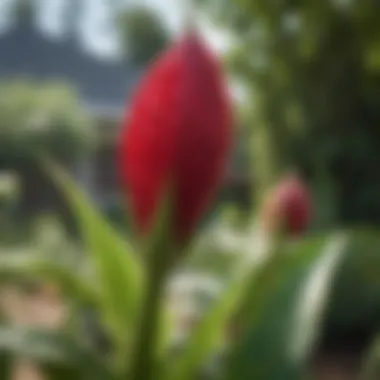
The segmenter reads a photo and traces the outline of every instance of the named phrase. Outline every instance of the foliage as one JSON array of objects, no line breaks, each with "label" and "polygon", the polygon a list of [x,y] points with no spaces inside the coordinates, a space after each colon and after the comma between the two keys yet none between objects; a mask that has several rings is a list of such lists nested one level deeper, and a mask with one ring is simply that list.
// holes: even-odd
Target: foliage
[{"label": "foliage", "polygon": [[13,1],[13,11],[15,15],[15,17],[21,21],[22,22],[28,22],[32,19],[33,13],[33,4],[31,1],[25,0],[15,0],[17,1]]},{"label": "foliage", "polygon": [[314,0],[305,2],[283,1],[279,2],[232,0],[199,0],[203,10],[207,11],[213,24],[230,33],[232,41],[227,60],[234,77],[245,86],[248,97],[245,104],[247,118],[245,124],[251,131],[251,147],[256,184],[265,189],[277,177],[278,173],[290,166],[297,166],[311,179],[316,190],[316,198],[322,200],[321,207],[331,210],[329,216],[325,213],[318,222],[327,226],[333,222],[356,223],[380,221],[379,180],[372,172],[379,166],[379,111],[378,102],[379,86],[380,26],[378,22],[378,2],[374,0],[356,1]]},{"label": "foliage", "polygon": [[75,92],[65,85],[58,83],[36,84],[30,81],[11,82],[1,82],[2,90],[4,95],[0,100],[0,163],[2,167],[11,167],[20,163],[24,165],[30,161],[33,154],[48,153],[57,159],[67,161],[75,160],[77,156],[93,146],[95,140],[94,131],[88,117],[81,106]]},{"label": "foliage", "polygon": [[[0,281],[5,285],[27,280],[52,281],[60,286],[63,300],[70,305],[70,322],[56,332],[14,328],[3,319],[0,330],[0,378],[7,378],[12,359],[25,356],[37,361],[50,379],[163,380],[227,379],[302,380],[310,377],[309,363],[328,321],[333,330],[346,329],[359,320],[365,325],[378,328],[379,309],[378,258],[378,231],[369,229],[313,234],[292,241],[286,236],[267,236],[255,227],[252,209],[244,220],[232,209],[226,209],[225,220],[205,232],[181,255],[173,248],[169,229],[170,199],[165,199],[152,234],[146,241],[128,241],[115,230],[60,167],[49,163],[46,168],[74,213],[81,235],[85,257],[78,257],[77,250],[56,240],[46,240],[43,233],[33,246],[37,250],[26,255],[14,252],[0,257]],[[250,110],[244,110],[252,156],[247,169],[255,173],[256,195],[260,195],[290,164],[299,167],[315,181],[317,204],[337,206],[329,215],[321,213],[319,222],[322,227],[330,226],[334,220],[358,221],[362,210],[370,220],[378,217],[377,177],[372,175],[380,156],[375,150],[377,113],[379,27],[375,17],[375,0],[345,1],[312,0],[301,4],[287,1],[202,0],[203,5],[217,21],[235,37],[228,61],[234,75],[246,83]],[[7,84],[7,96],[0,105],[0,133],[8,137],[0,139],[0,151],[7,157],[27,159],[32,152],[44,150],[64,156],[91,140],[77,125],[83,126],[76,100],[67,92],[51,90],[43,96],[30,85],[18,84],[14,88]],[[178,346],[174,337],[165,285],[182,267],[214,272],[222,282],[221,292],[209,303],[187,338]],[[164,39],[156,38],[162,30],[152,22],[143,34],[140,28],[148,19],[138,11],[134,23],[123,24],[134,28],[136,47],[134,59],[146,62],[164,45]],[[378,337],[364,366],[363,380],[376,378],[378,362]],[[88,312],[96,316],[95,332],[82,329],[81,323]],[[93,335],[105,337],[108,347],[100,347]],[[341,195],[339,188],[354,189]],[[217,1],[217,7],[207,7]],[[369,319],[361,320],[364,313]]]},{"label": "foliage", "polygon": [[[76,379],[127,379],[139,378],[135,371],[154,369],[155,378],[168,379],[197,379],[203,371],[219,378],[218,374],[209,373],[208,363],[216,356],[223,355],[224,370],[228,378],[252,379],[252,374],[267,374],[266,379],[275,379],[276,373],[269,374],[269,368],[292,379],[303,379],[308,359],[316,342],[335,276],[343,261],[348,235],[344,233],[330,236],[311,236],[291,245],[283,240],[252,249],[252,244],[242,244],[234,266],[225,282],[222,295],[210,305],[189,339],[177,353],[173,355],[171,339],[165,324],[157,324],[158,340],[146,332],[159,314],[165,316],[166,303],[159,304],[148,313],[144,313],[144,334],[139,327],[143,304],[150,299],[149,288],[158,289],[174,267],[166,259],[170,258],[165,231],[166,219],[162,219],[152,241],[145,245],[129,244],[119,237],[67,175],[58,166],[49,164],[49,170],[75,212],[86,246],[87,256],[82,266],[62,260],[64,256],[40,254],[23,256],[19,255],[3,257],[0,263],[0,279],[4,282],[15,281],[32,276],[36,278],[54,280],[76,305],[71,311],[71,320],[80,319],[84,308],[91,307],[100,317],[101,330],[109,337],[111,345],[107,355],[100,354],[97,347],[88,343],[83,331],[67,326],[61,331],[53,334],[46,331],[10,329],[4,325],[0,338],[0,350],[6,363],[9,357],[27,355],[38,361],[53,380],[68,373],[75,374]],[[226,336],[236,315],[239,315],[240,333],[232,339]],[[136,366],[134,353],[142,336],[148,339],[137,357],[144,360],[144,367]],[[263,346],[264,342],[279,342],[273,345]],[[146,357],[148,346],[152,357]],[[313,292],[313,297],[308,296],[308,289]],[[155,265],[150,268],[149,257]]]},{"label": "foliage", "polygon": [[4,172],[0,172],[0,216],[4,210],[10,206],[14,204],[18,197],[18,181],[17,177],[14,173]]},{"label": "foliage", "polygon": [[169,41],[169,35],[164,23],[155,13],[144,7],[138,6],[123,12],[119,20],[122,38],[126,51],[127,57],[139,65],[144,65],[154,58],[158,53],[164,49]]},{"label": "foliage", "polygon": [[[348,333],[352,329],[365,332],[367,334],[378,329],[378,323],[380,315],[379,301],[380,299],[380,285],[377,274],[375,272],[379,265],[379,234],[376,229],[366,228],[353,231],[350,243],[347,248],[346,258],[342,264],[342,268],[337,276],[336,284],[332,296],[332,306],[327,317],[329,322],[327,334],[341,336]],[[350,306],[355,304],[355,309]]]},{"label": "foliage", "polygon": [[14,173],[9,171],[0,171],[0,240],[3,244],[7,241],[14,231],[14,227],[11,222],[14,211],[20,196],[20,187],[19,180],[18,176]]}]

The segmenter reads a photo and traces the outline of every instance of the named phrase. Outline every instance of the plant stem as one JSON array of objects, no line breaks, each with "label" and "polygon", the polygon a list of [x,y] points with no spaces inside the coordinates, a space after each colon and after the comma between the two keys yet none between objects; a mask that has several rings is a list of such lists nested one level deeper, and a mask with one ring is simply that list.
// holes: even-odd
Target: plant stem
[{"label": "plant stem", "polygon": [[147,279],[145,296],[142,305],[140,323],[133,349],[133,353],[130,376],[127,380],[152,380],[157,377],[155,373],[157,369],[157,352],[161,313],[161,303],[166,282],[165,281],[167,273],[171,266],[174,250],[173,240],[171,235],[172,229],[171,218],[172,212],[170,199],[169,195],[162,203],[155,229],[145,249]]},{"label": "plant stem", "polygon": [[141,314],[140,327],[137,338],[132,366],[132,375],[131,380],[151,380],[155,371],[156,361],[156,352],[159,324],[160,308],[163,290],[165,282],[164,280],[166,272],[161,265],[156,265],[152,264],[148,271],[148,279],[147,290]]}]

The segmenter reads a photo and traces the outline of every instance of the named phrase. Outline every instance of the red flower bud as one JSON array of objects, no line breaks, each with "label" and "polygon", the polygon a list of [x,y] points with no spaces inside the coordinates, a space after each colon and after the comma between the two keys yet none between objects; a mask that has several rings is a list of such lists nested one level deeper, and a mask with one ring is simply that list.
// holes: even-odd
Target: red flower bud
[{"label": "red flower bud", "polygon": [[189,236],[222,178],[231,141],[231,120],[230,105],[218,63],[195,33],[189,33],[167,51],[154,63],[137,90],[130,113],[124,122],[119,149],[119,167],[123,186],[128,190],[132,215],[140,232],[145,233],[149,231],[155,219],[155,214],[169,185],[172,192],[171,199],[174,203],[174,236],[181,241]]},{"label": "red flower bud", "polygon": [[308,189],[297,176],[292,174],[284,178],[276,188],[271,192],[263,209],[262,221],[264,229],[268,232],[272,232],[276,230],[281,226],[285,229],[285,231],[293,235],[298,235],[304,232],[308,226],[311,215],[311,203]]}]

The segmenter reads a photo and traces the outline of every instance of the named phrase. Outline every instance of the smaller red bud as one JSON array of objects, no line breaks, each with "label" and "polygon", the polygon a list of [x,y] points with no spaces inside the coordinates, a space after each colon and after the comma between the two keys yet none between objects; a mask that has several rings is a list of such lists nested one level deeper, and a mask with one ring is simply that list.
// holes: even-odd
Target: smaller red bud
[{"label": "smaller red bud", "polygon": [[303,183],[296,175],[292,174],[285,177],[273,191],[271,191],[267,200],[264,205],[263,212],[261,220],[264,230],[268,232],[274,232],[281,226],[288,233],[292,235],[300,235],[307,229],[311,216],[311,202],[308,188]]}]

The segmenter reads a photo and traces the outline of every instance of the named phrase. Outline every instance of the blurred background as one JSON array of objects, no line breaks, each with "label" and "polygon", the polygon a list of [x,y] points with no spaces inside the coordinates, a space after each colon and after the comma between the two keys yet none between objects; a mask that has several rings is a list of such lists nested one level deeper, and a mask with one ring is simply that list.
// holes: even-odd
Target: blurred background
[{"label": "blurred background", "polygon": [[[233,258],[229,253],[249,212],[283,171],[291,166],[297,168],[312,190],[313,200],[312,232],[328,231],[339,226],[356,230],[357,238],[351,249],[353,253],[337,283],[333,305],[330,310],[318,372],[322,379],[352,379],[357,359],[371,334],[378,329],[380,318],[380,283],[374,268],[380,265],[380,236],[377,232],[380,222],[380,4],[378,0],[250,0],[199,0],[193,2],[194,16],[201,31],[224,65],[234,102],[237,133],[234,150],[219,197],[201,227],[224,247],[224,253],[195,254],[187,266],[207,272],[206,278],[223,279]],[[53,251],[80,251],[71,215],[54,186],[47,180],[34,159],[36,152],[48,153],[72,172],[78,182],[121,232],[128,235],[129,231],[115,169],[115,151],[121,118],[127,116],[133,90],[150,63],[181,32],[186,12],[184,0],[0,0],[0,254],[5,255],[48,247]],[[215,285],[206,284],[205,289],[215,289]],[[197,276],[192,282],[202,283]]]}]

